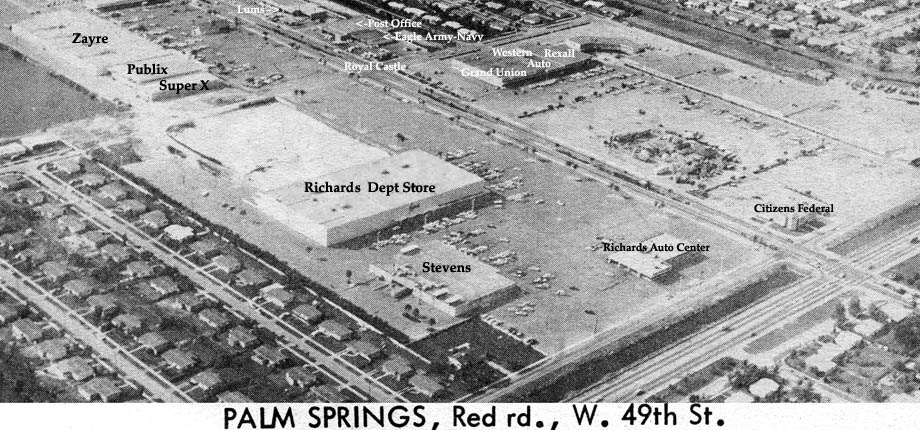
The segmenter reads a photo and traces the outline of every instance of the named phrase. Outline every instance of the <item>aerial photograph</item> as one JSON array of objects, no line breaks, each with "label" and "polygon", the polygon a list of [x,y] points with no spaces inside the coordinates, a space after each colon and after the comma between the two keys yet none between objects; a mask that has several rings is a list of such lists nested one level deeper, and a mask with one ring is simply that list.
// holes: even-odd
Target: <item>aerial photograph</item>
[{"label": "aerial photograph", "polygon": [[920,0],[0,0],[0,403],[920,403]]}]

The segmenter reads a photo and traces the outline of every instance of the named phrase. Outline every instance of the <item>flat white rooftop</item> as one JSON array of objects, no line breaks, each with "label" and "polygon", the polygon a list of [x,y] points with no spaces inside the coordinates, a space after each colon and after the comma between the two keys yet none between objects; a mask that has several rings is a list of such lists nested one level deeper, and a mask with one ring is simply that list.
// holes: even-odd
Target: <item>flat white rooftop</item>
[{"label": "flat white rooftop", "polygon": [[[207,68],[204,64],[183,55],[176,53],[168,53],[168,54],[139,61],[112,66],[109,70],[113,77],[119,78],[135,84],[151,82],[202,72],[207,72]],[[155,65],[166,69],[167,74],[141,74],[135,69],[129,74],[129,66],[133,66],[139,68],[145,65],[152,67]],[[196,82],[192,80],[189,82]]]},{"label": "flat white rooftop", "polygon": [[[459,296],[466,302],[471,302],[490,295],[498,291],[513,287],[515,283],[501,274],[498,269],[439,241],[432,241],[421,245],[421,252],[408,256],[400,256],[399,260],[400,264],[408,264],[417,272],[419,276],[437,284],[444,284],[451,294]],[[471,270],[467,272],[422,273],[422,265],[425,262],[443,265],[469,265]]]},{"label": "flat white rooftop", "polygon": [[[665,233],[646,240],[640,243],[650,249],[648,252],[632,251],[619,251],[611,253],[608,257],[608,261],[617,263],[630,269],[644,277],[652,279],[665,274],[672,268],[671,261],[680,256],[687,253],[687,251],[677,251],[677,244],[683,242],[669,234]],[[650,250],[653,246],[660,247],[667,245],[671,246],[672,250]]]},{"label": "flat white rooftop", "polygon": [[[39,14],[13,25],[13,33],[38,41],[46,49],[77,66],[93,68],[102,74],[113,65],[159,57],[169,52],[149,40],[136,35],[116,24],[84,11],[56,10],[51,12]],[[73,43],[74,33],[85,35],[107,35],[107,42],[91,44]]]},{"label": "flat white rooftop", "polygon": [[385,151],[358,141],[332,128],[320,121],[281,102],[236,110],[197,120],[194,127],[184,129],[176,134],[175,138],[192,149],[215,159],[260,190],[275,189],[296,182],[295,188],[303,190],[302,180],[319,176],[384,158],[388,155]]},{"label": "flat white rooftop", "polygon": [[[307,179],[312,182],[336,184],[353,184],[361,186],[361,192],[353,193],[304,193],[304,184],[300,182],[268,191],[267,194],[295,212],[302,213],[315,223],[330,228],[343,225],[395,209],[417,204],[430,198],[449,194],[469,187],[469,192],[462,192],[460,197],[477,193],[476,186],[483,182],[482,178],[448,163],[437,157],[420,150],[412,150],[332,173]],[[380,192],[368,192],[368,185],[371,181],[383,184],[397,184],[401,186],[405,182],[435,186],[435,193],[399,192],[388,195]]]}]

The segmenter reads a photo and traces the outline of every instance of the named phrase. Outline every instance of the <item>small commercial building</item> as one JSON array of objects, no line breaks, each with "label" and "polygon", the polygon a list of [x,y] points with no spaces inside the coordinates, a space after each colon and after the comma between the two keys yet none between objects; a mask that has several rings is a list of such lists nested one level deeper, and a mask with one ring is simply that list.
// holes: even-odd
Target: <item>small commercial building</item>
[{"label": "small commercial building", "polygon": [[640,277],[653,280],[658,279],[669,273],[674,266],[681,265],[693,255],[695,251],[689,251],[677,245],[684,242],[668,234],[662,234],[643,241],[637,246],[638,250],[624,250],[612,252],[607,257],[608,262],[613,263],[625,268]]}]

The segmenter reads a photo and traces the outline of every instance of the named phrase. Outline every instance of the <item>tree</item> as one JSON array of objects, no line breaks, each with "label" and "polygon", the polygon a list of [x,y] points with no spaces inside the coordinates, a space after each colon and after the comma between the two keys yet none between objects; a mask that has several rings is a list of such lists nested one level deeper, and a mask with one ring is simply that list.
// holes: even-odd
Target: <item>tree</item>
[{"label": "tree", "polygon": [[762,378],[770,376],[767,370],[745,361],[738,366],[729,376],[729,380],[733,388],[738,389],[745,389]]},{"label": "tree", "polygon": [[53,402],[59,400],[56,391],[40,384],[36,377],[35,371],[28,363],[27,359],[20,354],[16,349],[0,341],[0,402],[7,403],[25,403]]},{"label": "tree", "polygon": [[841,303],[837,301],[834,312],[834,317],[838,324],[844,324],[847,320],[846,310],[845,306]]},{"label": "tree", "polygon": [[903,346],[905,350],[912,350],[919,346],[920,346],[920,340],[911,325],[899,325],[895,328],[894,335],[895,340]]},{"label": "tree", "polygon": [[850,300],[848,310],[849,308],[849,313],[853,316],[857,316],[861,315],[862,311],[862,307],[860,301],[858,297],[854,297]]},{"label": "tree", "polygon": [[875,303],[870,303],[867,308],[867,314],[873,319],[880,322],[885,322],[887,318],[887,315],[879,309]]}]

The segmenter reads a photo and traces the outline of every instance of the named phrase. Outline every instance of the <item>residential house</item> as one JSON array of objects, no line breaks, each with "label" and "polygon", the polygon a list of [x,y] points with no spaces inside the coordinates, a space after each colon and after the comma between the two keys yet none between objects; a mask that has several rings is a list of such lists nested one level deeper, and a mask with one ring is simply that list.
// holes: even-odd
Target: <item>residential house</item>
[{"label": "residential house", "polygon": [[405,358],[403,356],[397,355],[384,362],[382,368],[385,373],[393,376],[398,381],[402,381],[413,374],[414,370],[410,362]]},{"label": "residential house", "polygon": [[308,388],[320,383],[319,379],[315,373],[303,367],[296,367],[288,370],[287,369],[285,377],[287,382],[290,386],[295,386],[301,388]]},{"label": "residential house", "polygon": [[752,396],[742,391],[735,391],[725,398],[724,403],[753,403],[754,401]]},{"label": "residential house", "polygon": [[84,233],[79,236],[82,243],[84,247],[94,250],[98,249],[109,241],[110,237],[109,235],[101,231],[97,230],[93,230]]},{"label": "residential house", "polygon": [[253,400],[241,393],[237,391],[227,391],[218,395],[218,403],[253,403]]},{"label": "residential house", "polygon": [[20,310],[12,304],[4,303],[0,303],[0,324],[6,324],[14,321],[20,318],[22,314]]},{"label": "residential house", "polygon": [[149,350],[154,354],[158,355],[170,348],[173,344],[158,332],[149,332],[140,336],[137,341],[143,347]]},{"label": "residential house", "polygon": [[159,295],[160,298],[175,294],[180,292],[177,282],[172,278],[168,276],[160,276],[150,280],[149,284],[152,290]]},{"label": "residential house", "polygon": [[47,368],[47,373],[54,378],[61,380],[66,380],[71,379],[75,381],[84,381],[93,377],[96,373],[91,361],[85,357],[75,356],[56,362]]},{"label": "residential house", "polygon": [[117,183],[112,183],[102,187],[97,194],[99,198],[107,199],[116,202],[120,201],[124,199],[128,196],[128,193],[123,186]]},{"label": "residential house", "polygon": [[45,333],[44,328],[38,324],[28,319],[20,319],[15,321],[11,325],[12,333],[15,338],[33,344],[37,343],[44,339]]},{"label": "residential house", "polygon": [[107,178],[101,174],[93,173],[89,173],[82,175],[70,183],[75,185],[88,187],[93,189],[98,188],[106,184]]},{"label": "residential house", "polygon": [[23,203],[31,207],[43,204],[46,200],[46,195],[42,192],[38,190],[32,189],[25,189],[17,192],[16,199],[18,202]]},{"label": "residential house", "polygon": [[888,317],[888,321],[897,323],[912,315],[913,315],[913,310],[903,305],[893,302],[885,302],[878,306],[878,309]]},{"label": "residential house", "polygon": [[763,399],[775,392],[779,389],[779,384],[773,380],[768,378],[762,378],[750,386],[748,390],[755,398]]},{"label": "residential house", "polygon": [[159,230],[169,225],[169,220],[167,216],[160,210],[155,210],[143,214],[140,218],[140,222],[146,227]]},{"label": "residential house", "polygon": [[55,169],[59,172],[68,175],[73,175],[81,172],[83,168],[79,160],[74,159],[69,159],[61,160],[54,162]]},{"label": "residential house", "polygon": [[189,370],[197,365],[199,360],[190,353],[174,348],[163,352],[161,356],[168,365],[170,367],[180,372],[184,372]]},{"label": "residential house", "polygon": [[86,401],[93,401],[112,402],[120,400],[125,393],[115,380],[109,377],[97,377],[77,387],[79,393]]},{"label": "residential house", "polygon": [[150,277],[155,274],[154,269],[147,263],[143,261],[134,261],[127,264],[126,272],[129,277],[133,279],[141,279]]},{"label": "residential house", "polygon": [[34,210],[43,218],[51,220],[56,219],[64,215],[65,211],[65,207],[61,204],[53,203],[46,203],[35,208]]},{"label": "residential house", "polygon": [[179,243],[183,243],[195,237],[194,230],[191,228],[186,226],[175,224],[167,226],[164,230],[164,232],[168,238]]},{"label": "residential house", "polygon": [[213,262],[216,268],[228,274],[234,273],[242,269],[242,265],[239,260],[234,257],[226,255],[220,255],[213,259]]},{"label": "residential house", "polygon": [[98,286],[98,284],[94,279],[82,278],[68,281],[62,286],[65,292],[79,298],[85,298],[95,293]]},{"label": "residential house", "polygon": [[293,309],[292,314],[301,319],[311,324],[315,324],[322,320],[323,316],[322,312],[314,306],[307,304],[303,304]]},{"label": "residential house", "polygon": [[44,262],[47,258],[47,249],[43,247],[41,248],[27,248],[23,250],[16,254],[14,258],[21,262],[25,262],[27,261],[33,264],[38,264]]},{"label": "residential house", "polygon": [[97,295],[90,296],[87,300],[87,302],[94,313],[98,313],[102,318],[107,319],[111,318],[118,314],[120,310],[120,307],[116,300],[114,295],[110,294],[103,294]]},{"label": "residential house", "polygon": [[274,368],[280,367],[287,363],[290,358],[287,352],[278,348],[267,346],[269,345],[261,345],[254,350],[251,358],[255,362],[267,367]]},{"label": "residential house", "polygon": [[340,341],[351,339],[354,335],[353,331],[346,326],[334,320],[326,320],[319,324],[317,332],[325,335],[335,340]]},{"label": "residential house", "polygon": [[212,393],[217,391],[223,387],[224,382],[218,373],[212,370],[205,370],[189,378],[190,382],[203,391],[208,393]]},{"label": "residential house", "polygon": [[179,295],[175,297],[175,305],[180,309],[188,312],[197,313],[210,305],[210,302],[192,292],[188,292]]},{"label": "residential house", "polygon": [[283,285],[275,283],[260,290],[260,296],[269,303],[282,308],[286,308],[291,305],[296,301],[296,297],[286,289]]},{"label": "residential house", "polygon": [[189,246],[195,255],[204,258],[211,258],[220,254],[220,241],[217,239],[213,237],[199,240],[193,243]]},{"label": "residential house", "polygon": [[27,183],[21,176],[17,175],[2,175],[0,178],[0,190],[5,191],[13,191],[24,187]]},{"label": "residential house", "polygon": [[364,339],[359,339],[348,344],[347,351],[353,355],[364,360],[369,364],[375,360],[384,356],[384,349],[379,345]]},{"label": "residential house", "polygon": [[439,382],[427,375],[423,374],[416,374],[409,379],[409,382],[413,389],[420,394],[432,399],[436,398],[444,392],[444,386]]},{"label": "residential house", "polygon": [[147,211],[147,206],[139,201],[135,199],[128,199],[120,202],[119,203],[116,208],[117,210],[126,216],[133,217],[141,214]]},{"label": "residential house", "polygon": [[136,335],[144,331],[145,327],[142,319],[138,316],[133,314],[128,313],[116,316],[112,321],[112,324],[116,327],[120,329],[125,333],[129,335]]},{"label": "residential house", "polygon": [[522,16],[522,22],[528,25],[538,25],[543,21],[543,17],[539,14],[535,13],[529,13]]},{"label": "residential house", "polygon": [[222,312],[213,308],[203,309],[198,315],[198,318],[203,322],[212,328],[221,330],[229,326],[230,322],[229,318]]},{"label": "residential house", "polygon": [[83,219],[75,215],[66,214],[57,219],[57,225],[59,232],[69,234],[79,234],[87,230],[87,224]]},{"label": "residential house", "polygon": [[73,347],[73,343],[64,338],[53,338],[41,342],[34,347],[38,356],[48,362],[52,363],[63,359],[67,357]]},{"label": "residential house", "polygon": [[310,391],[320,402],[327,403],[347,403],[349,399],[336,389],[327,385],[319,385],[311,388]]},{"label": "residential house", "polygon": [[857,322],[853,328],[852,331],[866,338],[871,338],[882,329],[884,325],[881,323],[872,319],[867,319]]},{"label": "residential house", "polygon": [[123,245],[115,243],[111,243],[103,246],[100,250],[101,254],[116,264],[120,264],[129,261],[133,256],[129,248]]},{"label": "residential house", "polygon": [[14,232],[0,235],[0,250],[10,252],[15,252],[23,250],[29,246],[29,240],[23,232]]},{"label": "residential house", "polygon": [[259,344],[259,339],[251,333],[251,331],[241,326],[237,326],[229,330],[228,335],[228,345],[247,349]]},{"label": "residential house", "polygon": [[54,282],[64,281],[72,272],[70,268],[66,263],[58,261],[51,261],[45,263],[40,266],[40,270],[49,281]]},{"label": "residential house", "polygon": [[268,284],[270,281],[262,272],[256,269],[245,269],[236,275],[236,285],[242,287],[249,287],[260,288]]}]

